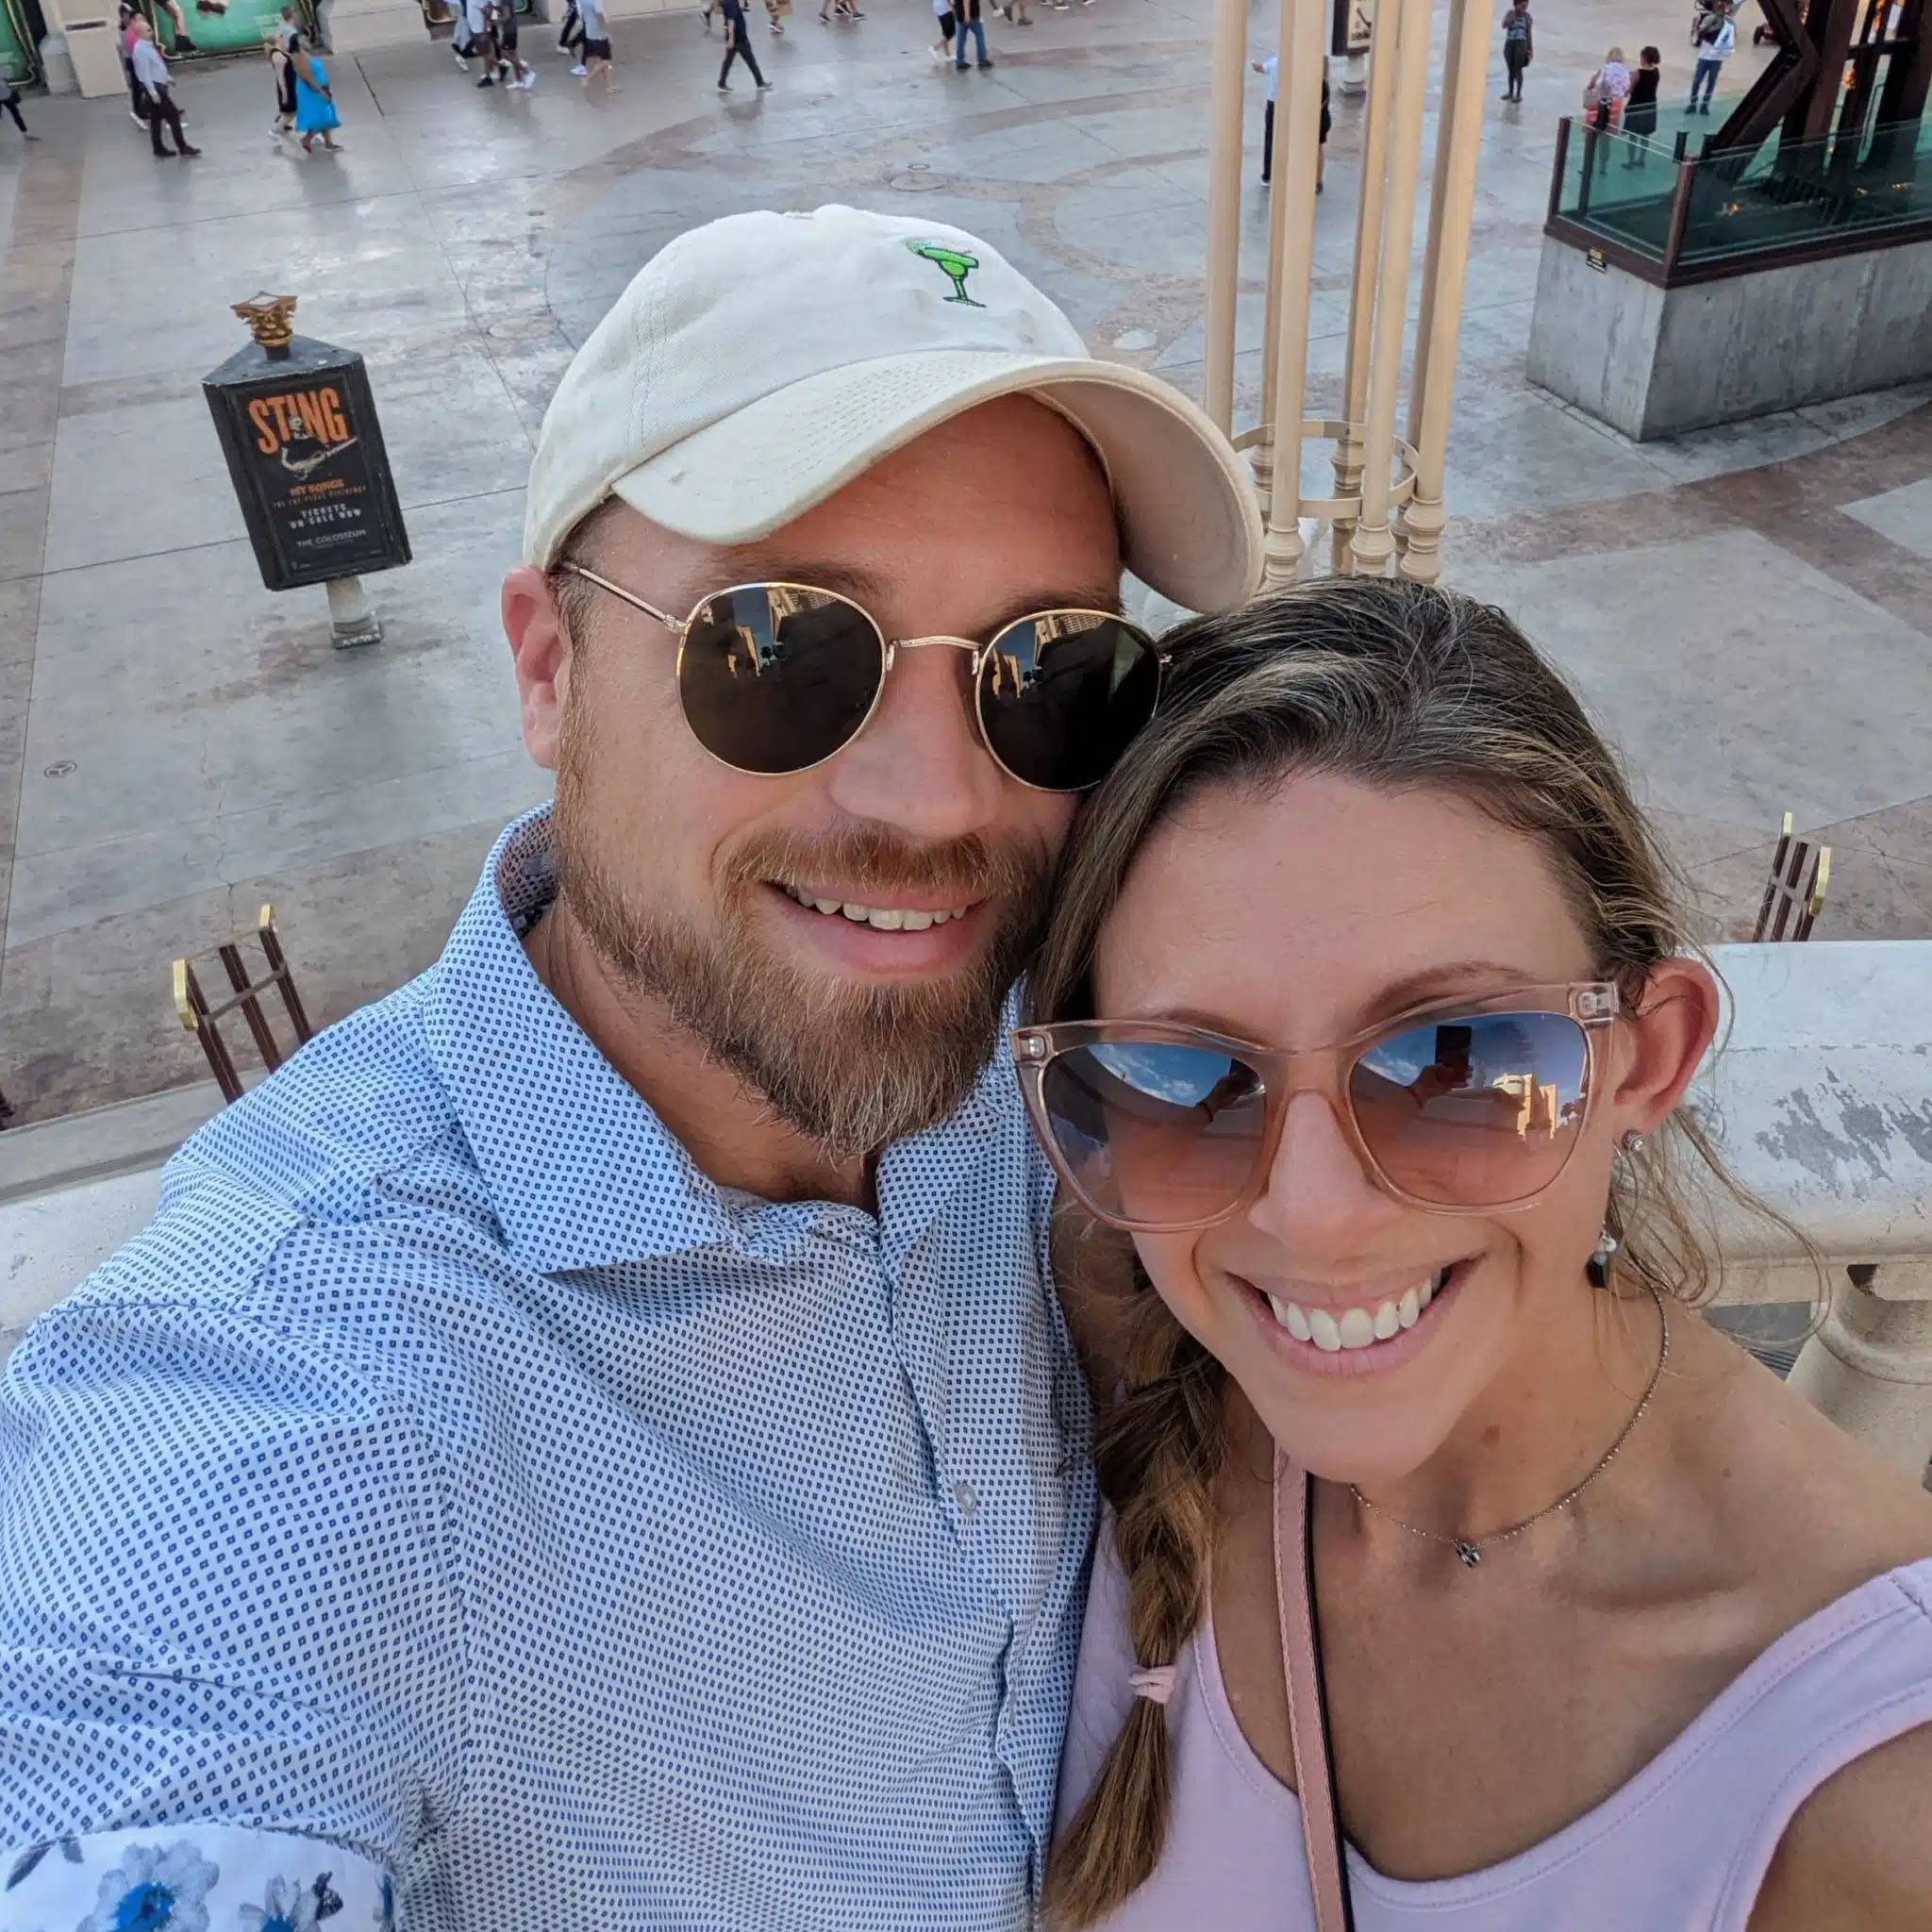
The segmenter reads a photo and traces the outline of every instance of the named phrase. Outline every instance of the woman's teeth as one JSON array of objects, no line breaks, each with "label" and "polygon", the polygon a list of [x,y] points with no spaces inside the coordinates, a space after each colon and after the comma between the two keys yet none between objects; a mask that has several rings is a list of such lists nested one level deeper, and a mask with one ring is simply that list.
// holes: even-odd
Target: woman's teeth
[{"label": "woman's teeth", "polygon": [[1329,1353],[1366,1348],[1412,1327],[1445,1282],[1452,1269],[1446,1268],[1434,1276],[1369,1310],[1356,1306],[1337,1312],[1324,1308],[1305,1309],[1296,1303],[1269,1295],[1268,1300],[1277,1322],[1296,1339]]},{"label": "woman's teeth", "polygon": [[922,931],[965,915],[970,907],[935,911],[874,907],[810,896],[789,885],[780,885],[780,890],[801,906],[825,915],[841,915],[851,922],[866,924],[879,930]]}]

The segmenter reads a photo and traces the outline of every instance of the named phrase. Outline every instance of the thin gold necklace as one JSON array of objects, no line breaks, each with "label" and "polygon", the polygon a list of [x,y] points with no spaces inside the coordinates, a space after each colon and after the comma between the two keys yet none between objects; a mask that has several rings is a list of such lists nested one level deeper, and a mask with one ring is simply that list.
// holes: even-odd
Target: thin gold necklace
[{"label": "thin gold necklace", "polygon": [[1670,1352],[1670,1328],[1663,1298],[1653,1286],[1649,1291],[1657,1304],[1661,1324],[1661,1341],[1658,1358],[1645,1391],[1618,1436],[1592,1470],[1559,1498],[1529,1517],[1510,1526],[1478,1538],[1445,1534],[1413,1524],[1374,1505],[1353,1482],[1348,1487],[1355,1500],[1363,1509],[1382,1517],[1395,1526],[1420,1539],[1451,1546],[1463,1565],[1473,1569],[1480,1564],[1484,1550],[1518,1538],[1539,1523],[1573,1505],[1610,1466],[1647,1410],[1659,1385]]}]

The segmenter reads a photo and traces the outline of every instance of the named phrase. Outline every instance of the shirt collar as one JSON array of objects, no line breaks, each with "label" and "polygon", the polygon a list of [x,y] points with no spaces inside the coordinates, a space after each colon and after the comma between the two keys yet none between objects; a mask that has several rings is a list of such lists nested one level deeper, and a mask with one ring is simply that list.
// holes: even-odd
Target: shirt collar
[{"label": "shirt collar", "polygon": [[730,1238],[730,1218],[717,1190],[639,1093],[625,1081],[538,977],[524,950],[521,938],[554,897],[556,873],[547,804],[513,822],[501,835],[429,980],[425,1017],[426,1042],[487,1185],[513,1254],[541,1274],[658,1257],[721,1243]]},{"label": "shirt collar", "polygon": [[[622,1077],[537,976],[521,941],[556,892],[550,805],[514,821],[498,839],[425,988],[425,1041],[516,1257],[541,1274],[608,1265],[713,1247],[746,1248],[779,1231],[758,1224],[773,1216],[793,1234],[814,1220],[823,1204],[771,1204],[718,1188],[644,1099]],[[881,1214],[888,1248],[909,1247],[1018,1100],[1012,1073],[997,1049],[954,1116],[885,1150],[878,1166]],[[1009,1000],[1005,1024],[1016,1024],[1018,991]]]}]

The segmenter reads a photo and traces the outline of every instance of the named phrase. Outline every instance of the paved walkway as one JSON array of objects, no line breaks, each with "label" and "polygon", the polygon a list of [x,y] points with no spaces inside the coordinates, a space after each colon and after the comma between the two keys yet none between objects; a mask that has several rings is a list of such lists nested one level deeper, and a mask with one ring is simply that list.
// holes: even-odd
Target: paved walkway
[{"label": "paved walkway", "polygon": [[[876,0],[862,25],[822,27],[808,8],[780,42],[757,35],[774,93],[712,93],[719,47],[688,14],[619,25],[620,94],[586,102],[537,26],[524,40],[543,78],[534,94],[475,92],[441,44],[416,41],[336,63],[345,154],[305,160],[271,142],[269,75],[253,62],[185,74],[181,92],[204,161],[155,163],[120,102],[28,102],[36,148],[0,129],[0,1083],[25,1119],[159,1090],[203,1072],[169,1005],[168,961],[276,907],[314,1012],[332,1019],[432,958],[497,826],[544,789],[523,754],[494,597],[514,548],[533,431],[571,348],[638,264],[681,227],[730,209],[835,199],[963,222],[1044,283],[1101,350],[1199,386],[1208,0],[1112,0],[991,32],[997,70],[958,75],[929,63],[926,0]],[[1490,105],[1450,476],[1449,580],[1507,605],[1565,663],[1617,737],[1721,925],[1749,915],[1776,818],[1787,807],[1840,847],[1824,935],[1882,937],[1932,932],[1932,388],[1825,405],[1668,444],[1631,445],[1525,383],[1522,372],[1556,122],[1609,41],[1665,46],[1668,92],[1689,82],[1679,0],[1576,0],[1542,14],[1525,106]],[[198,386],[242,338],[227,305],[263,289],[300,294],[299,326],[367,355],[418,561],[374,583],[391,632],[379,651],[333,654],[318,591],[274,597],[260,589]],[[1324,204],[1312,410],[1334,413],[1357,177],[1359,106],[1340,94]],[[1244,308],[1243,408],[1258,387],[1259,280]],[[1265,205],[1251,188],[1245,240],[1259,250]],[[1741,89],[1759,56],[1740,50],[1729,81]],[[788,291],[771,290],[771,327],[784,327]]]}]

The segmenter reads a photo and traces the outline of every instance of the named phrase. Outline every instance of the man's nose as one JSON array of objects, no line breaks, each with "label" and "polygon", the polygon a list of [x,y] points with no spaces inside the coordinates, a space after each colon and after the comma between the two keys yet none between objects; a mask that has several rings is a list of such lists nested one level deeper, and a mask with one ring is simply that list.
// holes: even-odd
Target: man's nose
[{"label": "man's nose", "polygon": [[970,686],[972,660],[969,651],[941,642],[897,648],[874,713],[863,731],[827,767],[832,800],[845,814],[886,824],[926,840],[956,838],[985,829],[998,815],[1004,788],[1011,782],[989,755],[978,730]]}]

